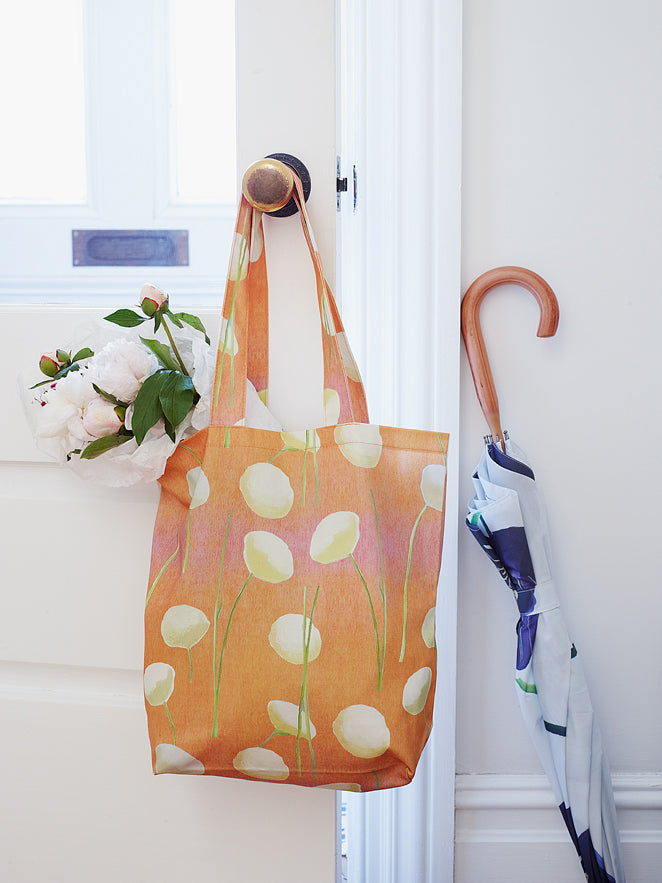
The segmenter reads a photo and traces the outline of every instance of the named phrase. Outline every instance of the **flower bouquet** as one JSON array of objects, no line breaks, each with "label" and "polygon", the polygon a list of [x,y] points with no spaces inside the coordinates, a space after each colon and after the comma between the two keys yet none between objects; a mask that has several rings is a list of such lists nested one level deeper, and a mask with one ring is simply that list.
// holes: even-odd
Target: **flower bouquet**
[{"label": "flower bouquet", "polygon": [[[58,460],[67,463],[81,476],[110,486],[123,486],[155,480],[163,474],[167,460],[181,439],[208,425],[214,358],[207,333],[199,317],[187,313],[171,311],[168,296],[153,284],[144,285],[140,294],[140,312],[122,308],[107,316],[87,334],[89,344],[72,350],[59,349],[42,355],[38,363],[42,379],[30,386],[24,398],[25,410],[39,449]],[[153,324],[154,336],[144,335],[146,325]],[[155,336],[162,329],[164,341]]]}]

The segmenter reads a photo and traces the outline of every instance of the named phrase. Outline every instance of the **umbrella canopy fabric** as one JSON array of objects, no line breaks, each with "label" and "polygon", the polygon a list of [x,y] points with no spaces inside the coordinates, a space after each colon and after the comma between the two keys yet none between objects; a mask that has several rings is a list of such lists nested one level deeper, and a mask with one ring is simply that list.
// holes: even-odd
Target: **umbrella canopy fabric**
[{"label": "umbrella canopy fabric", "polygon": [[505,454],[498,444],[488,442],[473,478],[476,494],[469,504],[468,527],[513,592],[520,612],[517,633],[516,685],[522,713],[589,883],[621,883],[625,881],[609,768],[577,651],[568,634],[553,581],[546,515],[533,473],[522,450],[507,440]]}]

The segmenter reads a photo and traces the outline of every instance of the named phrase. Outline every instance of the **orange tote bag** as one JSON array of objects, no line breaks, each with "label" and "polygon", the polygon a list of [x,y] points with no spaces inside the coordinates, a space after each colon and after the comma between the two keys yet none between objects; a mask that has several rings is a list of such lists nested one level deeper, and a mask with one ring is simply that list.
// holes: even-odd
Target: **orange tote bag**
[{"label": "orange tote bag", "polygon": [[247,377],[262,396],[268,385],[267,276],[261,213],[241,200],[223,309],[210,426],[180,444],[166,465],[155,529],[145,619],[145,696],[154,772],[213,775],[360,791],[399,786],[410,782],[431,729],[435,678],[434,608],[442,545],[448,435],[369,424],[363,388],[331,293],[326,284],[298,179],[294,197],[315,269],[323,343],[325,404],[332,425],[295,432],[280,432],[244,426]]}]

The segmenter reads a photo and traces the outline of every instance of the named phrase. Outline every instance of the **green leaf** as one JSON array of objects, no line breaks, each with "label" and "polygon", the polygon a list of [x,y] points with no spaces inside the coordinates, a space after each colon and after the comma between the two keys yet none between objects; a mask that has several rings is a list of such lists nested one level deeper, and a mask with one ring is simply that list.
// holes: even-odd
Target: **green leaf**
[{"label": "green leaf", "polygon": [[170,372],[161,370],[147,378],[140,388],[134,403],[134,411],[131,423],[133,432],[137,442],[140,445],[149,429],[153,427],[163,415],[163,410],[159,399],[161,388],[166,381]]},{"label": "green leaf", "polygon": [[78,351],[73,357],[72,361],[75,362],[92,357],[94,355],[94,351],[87,347]]},{"label": "green leaf", "polygon": [[175,429],[185,418],[192,406],[195,392],[191,378],[178,372],[172,372],[161,388],[159,397],[165,418]]},{"label": "green leaf", "polygon": [[140,336],[140,340],[157,356],[157,358],[163,367],[169,370],[180,372],[181,368],[175,359],[169,346],[155,339],[146,339]]},{"label": "green leaf", "polygon": [[183,325],[179,314],[171,313],[173,312],[168,312],[167,317],[178,327],[182,329]]},{"label": "green leaf", "polygon": [[162,323],[162,313],[157,310],[153,317],[154,319],[154,332],[157,333]]},{"label": "green leaf", "polygon": [[142,317],[132,310],[128,309],[121,309],[103,318],[104,319],[122,327],[136,327],[149,319],[146,317]]},{"label": "green leaf", "polygon": [[175,315],[185,323],[204,334],[206,343],[210,345],[210,339],[202,322],[197,316],[181,312],[173,315]]},{"label": "green leaf", "polygon": [[119,446],[129,440],[133,436],[126,434],[120,435],[110,435],[95,440],[85,447],[80,454],[80,459],[94,459],[107,451]]},{"label": "green leaf", "polygon": [[93,383],[93,387],[100,397],[109,402],[113,404],[118,406],[127,407],[127,403],[124,402],[116,398],[116,397],[102,389]]}]

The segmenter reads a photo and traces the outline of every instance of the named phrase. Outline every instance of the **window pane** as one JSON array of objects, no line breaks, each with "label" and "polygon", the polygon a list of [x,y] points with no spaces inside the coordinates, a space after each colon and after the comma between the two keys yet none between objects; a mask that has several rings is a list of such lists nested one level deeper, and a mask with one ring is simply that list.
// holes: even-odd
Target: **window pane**
[{"label": "window pane", "polygon": [[235,65],[234,0],[171,0],[171,102],[173,174],[172,195],[174,202],[234,204],[236,198],[235,101]]},{"label": "window pane", "polygon": [[26,203],[80,203],[86,200],[85,135],[85,109],[82,0],[20,0],[20,2],[3,2],[0,6],[0,115],[3,133],[0,139],[0,201]]}]

